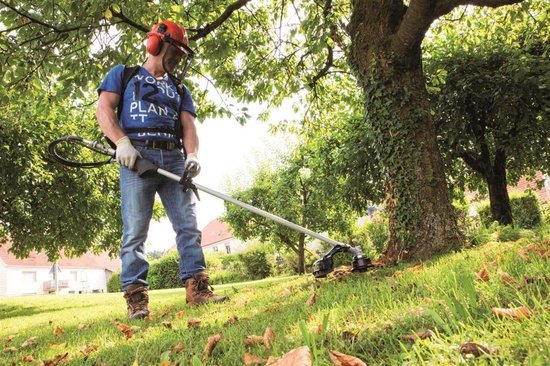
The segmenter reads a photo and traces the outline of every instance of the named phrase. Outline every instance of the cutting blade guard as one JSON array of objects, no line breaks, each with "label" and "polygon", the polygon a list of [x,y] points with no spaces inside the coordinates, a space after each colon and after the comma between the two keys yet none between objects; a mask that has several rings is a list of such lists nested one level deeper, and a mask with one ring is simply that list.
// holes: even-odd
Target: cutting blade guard
[{"label": "cutting blade guard", "polygon": [[345,245],[334,245],[331,250],[324,254],[322,258],[313,263],[313,274],[315,278],[321,278],[325,277],[334,270],[334,266],[333,259],[334,255],[340,252],[349,253],[353,254],[352,268],[352,272],[364,272],[373,266],[369,258],[365,257],[359,247],[353,247]]}]

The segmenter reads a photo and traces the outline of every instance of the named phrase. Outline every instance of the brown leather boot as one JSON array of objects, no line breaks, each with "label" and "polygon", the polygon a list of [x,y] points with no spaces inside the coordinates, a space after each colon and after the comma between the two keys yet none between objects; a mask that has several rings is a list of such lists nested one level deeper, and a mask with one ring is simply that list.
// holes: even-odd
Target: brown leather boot
[{"label": "brown leather boot", "polygon": [[127,303],[128,317],[130,319],[142,319],[149,315],[148,304],[148,290],[146,286],[139,284],[133,284],[129,285],[124,293],[124,297]]},{"label": "brown leather boot", "polygon": [[227,296],[217,295],[212,292],[213,288],[209,285],[208,280],[208,275],[204,272],[200,272],[195,274],[190,278],[185,281],[186,295],[186,303],[193,305],[201,305],[209,302],[218,303],[225,301],[229,299]]}]

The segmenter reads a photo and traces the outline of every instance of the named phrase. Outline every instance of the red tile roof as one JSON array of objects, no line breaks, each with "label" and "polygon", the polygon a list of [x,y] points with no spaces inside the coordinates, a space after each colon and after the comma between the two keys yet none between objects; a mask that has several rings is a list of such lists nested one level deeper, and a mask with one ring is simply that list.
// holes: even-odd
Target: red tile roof
[{"label": "red tile roof", "polygon": [[[62,254],[58,262],[59,268],[82,268],[103,269],[107,269],[114,272],[121,268],[121,262],[119,258],[111,259],[106,252],[96,255],[89,252],[77,258],[68,258]],[[33,251],[29,254],[27,258],[19,259],[8,250],[12,247],[11,241],[8,241],[0,244],[0,259],[8,266],[42,267],[50,267],[54,264],[50,261],[49,261],[45,253]]]},{"label": "red tile roof", "polygon": [[227,224],[221,221],[216,219],[207,224],[202,230],[201,246],[205,246],[228,239],[233,238],[233,234],[232,231]]},{"label": "red tile roof", "polygon": [[[538,171],[535,175],[535,181],[529,181],[523,176],[515,187],[509,186],[508,188],[510,193],[515,192],[523,192],[528,189],[531,189],[539,198],[540,202],[546,202],[550,200],[550,191],[547,184],[540,189],[537,188],[536,182],[544,179],[542,172]],[[545,183],[548,184],[548,182]]]}]

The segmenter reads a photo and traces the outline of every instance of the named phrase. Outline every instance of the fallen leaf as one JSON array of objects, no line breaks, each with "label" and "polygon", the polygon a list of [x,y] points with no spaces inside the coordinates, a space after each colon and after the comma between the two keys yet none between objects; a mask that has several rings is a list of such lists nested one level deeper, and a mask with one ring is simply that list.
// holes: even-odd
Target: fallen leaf
[{"label": "fallen leaf", "polygon": [[414,267],[410,268],[410,271],[413,272],[419,272],[423,270],[423,264],[424,263],[421,262],[417,263]]},{"label": "fallen leaf", "polygon": [[263,365],[266,361],[266,360],[254,355],[247,353],[245,353],[244,358],[244,362],[245,366],[251,366],[260,364]]},{"label": "fallen leaf", "polygon": [[43,366],[56,366],[59,364],[68,360],[68,353],[66,353],[64,354],[56,355],[53,359],[49,360],[44,360],[43,362]]},{"label": "fallen leaf", "polygon": [[190,328],[199,328],[201,325],[201,321],[196,319],[189,319],[187,323],[189,329]]},{"label": "fallen leaf", "polygon": [[29,338],[22,343],[20,347],[23,348],[32,347],[30,346],[35,346],[37,342],[36,341],[37,337],[35,336]]},{"label": "fallen leaf", "polygon": [[169,315],[171,311],[169,310],[167,310],[163,312],[159,315],[158,314],[158,318],[163,318]]},{"label": "fallen leaf", "polygon": [[514,286],[518,283],[506,272],[500,270],[500,269],[498,270],[497,271],[497,275],[500,276],[501,280],[505,285],[510,286]]},{"label": "fallen leaf", "polygon": [[170,329],[172,329],[172,323],[167,321],[163,321],[162,324],[165,328]]},{"label": "fallen leaf", "polygon": [[477,277],[478,279],[486,282],[489,281],[490,278],[489,273],[486,268],[485,266],[477,273]]},{"label": "fallen leaf", "polygon": [[219,333],[208,337],[207,342],[207,343],[203,352],[203,354],[202,361],[205,362],[211,355],[215,347],[220,340],[222,336],[222,333]]},{"label": "fallen leaf", "polygon": [[275,365],[275,364],[278,360],[279,359],[273,356],[271,356],[267,359],[266,364],[266,366]]},{"label": "fallen leaf", "polygon": [[513,308],[499,308],[493,307],[492,310],[495,315],[502,319],[507,318],[512,318],[517,320],[521,320],[527,318],[528,318],[532,315],[530,310],[528,308],[521,306],[523,307]]},{"label": "fallen leaf", "polygon": [[226,324],[233,324],[239,321],[239,318],[235,315],[231,316],[226,322]]},{"label": "fallen leaf", "polygon": [[275,361],[270,363],[269,359],[266,365],[275,366],[312,366],[311,355],[308,346],[303,346],[292,350],[285,354],[280,358]]},{"label": "fallen leaf", "polygon": [[435,335],[434,334],[432,331],[428,330],[428,331],[418,333],[410,334],[402,336],[403,339],[414,342],[415,341],[418,339],[426,339],[431,338]]},{"label": "fallen leaf", "polygon": [[329,353],[330,358],[334,366],[366,366],[366,363],[355,357],[348,355],[332,350]]},{"label": "fallen leaf", "polygon": [[61,349],[64,345],[64,343],[60,343],[62,344],[51,344],[50,347],[52,349]]},{"label": "fallen leaf", "polygon": [[529,253],[535,253],[541,257],[544,255],[545,251],[539,244],[532,243],[534,244],[531,244],[521,248],[518,253],[520,257],[521,257],[526,260],[528,260],[529,259],[527,255]]},{"label": "fallen leaf", "polygon": [[347,331],[343,331],[341,335],[342,339],[353,343],[354,342],[356,341],[358,334],[357,332],[349,330],[345,330]]},{"label": "fallen leaf", "polygon": [[26,355],[22,357],[22,361],[25,362],[33,362],[34,360],[33,356],[31,355]]},{"label": "fallen leaf", "polygon": [[178,353],[184,350],[185,347],[183,343],[179,343],[175,345],[172,351],[174,352],[172,353]]},{"label": "fallen leaf", "polygon": [[18,349],[16,347],[12,346],[10,347],[8,347],[4,348],[4,351],[9,352],[17,352]]},{"label": "fallen leaf", "polygon": [[9,335],[4,341],[5,344],[7,344],[11,342],[15,337],[15,335]]},{"label": "fallen leaf", "polygon": [[266,348],[270,348],[275,337],[273,330],[269,327],[267,327],[264,333],[263,340],[263,342]]},{"label": "fallen leaf", "polygon": [[413,315],[422,316],[424,313],[424,308],[420,307],[415,307],[408,309],[408,314]]},{"label": "fallen leaf", "polygon": [[176,317],[179,319],[183,319],[185,315],[185,311],[181,310],[183,311],[180,311],[176,313]]},{"label": "fallen leaf", "polygon": [[56,336],[60,336],[64,333],[64,329],[58,326],[54,329],[54,335]]},{"label": "fallen leaf", "polygon": [[127,325],[120,323],[117,322],[116,326],[117,326],[120,331],[125,334],[127,339],[131,338],[133,335],[131,327]]},{"label": "fallen leaf", "polygon": [[284,297],[286,297],[292,295],[292,291],[290,289],[286,288],[284,288],[281,292],[281,296]]},{"label": "fallen leaf", "polygon": [[271,312],[272,312],[278,309],[281,305],[278,303],[273,303],[263,310],[264,313]]},{"label": "fallen leaf", "polygon": [[307,299],[306,306],[313,306],[315,304],[316,300],[316,296],[317,296],[315,292],[314,292],[308,300]]},{"label": "fallen leaf", "polygon": [[80,350],[80,351],[83,355],[87,357],[89,354],[95,351],[97,351],[98,347],[98,346],[94,344],[90,344],[85,346]]},{"label": "fallen leaf", "polygon": [[91,324],[81,324],[83,323],[79,324],[78,329],[80,330],[89,329],[91,328]]},{"label": "fallen leaf", "polygon": [[264,338],[263,336],[251,335],[249,336],[247,336],[245,340],[245,346],[250,346],[256,344],[264,344]]},{"label": "fallen leaf", "polygon": [[323,329],[322,324],[318,324],[318,325],[315,332],[317,334],[321,334]]},{"label": "fallen leaf", "polygon": [[460,353],[463,354],[471,354],[475,356],[476,357],[478,357],[483,354],[493,354],[494,352],[483,346],[472,342],[467,342],[463,344],[462,344],[460,348]]}]

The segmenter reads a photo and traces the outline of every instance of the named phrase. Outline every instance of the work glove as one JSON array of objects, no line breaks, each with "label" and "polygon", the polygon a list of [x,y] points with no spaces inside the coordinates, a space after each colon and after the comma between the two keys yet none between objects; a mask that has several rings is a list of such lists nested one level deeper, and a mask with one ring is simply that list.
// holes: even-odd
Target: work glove
[{"label": "work glove", "polygon": [[185,169],[188,174],[191,178],[195,177],[200,173],[201,169],[201,168],[200,164],[198,160],[197,153],[191,153],[187,155],[187,158],[185,162]]},{"label": "work glove", "polygon": [[115,156],[118,163],[127,167],[132,170],[137,158],[141,158],[140,154],[133,146],[128,136],[124,136],[115,143],[117,147]]}]

